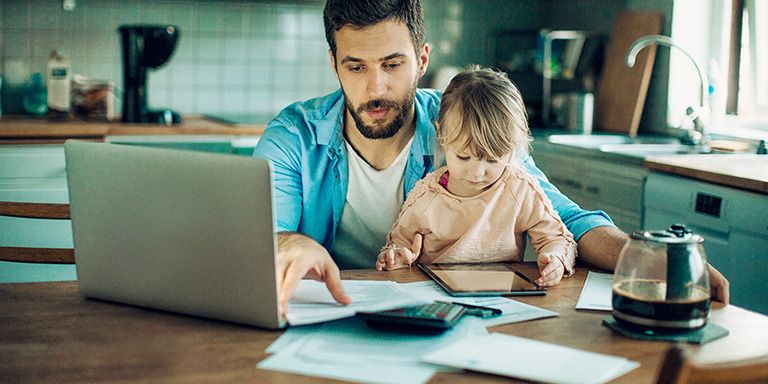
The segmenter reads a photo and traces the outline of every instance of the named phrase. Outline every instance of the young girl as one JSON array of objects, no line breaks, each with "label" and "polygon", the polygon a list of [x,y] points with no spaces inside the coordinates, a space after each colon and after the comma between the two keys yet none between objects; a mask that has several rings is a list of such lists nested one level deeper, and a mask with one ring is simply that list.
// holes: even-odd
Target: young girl
[{"label": "young girl", "polygon": [[423,263],[434,263],[522,261],[526,231],[535,250],[541,275],[536,281],[541,286],[554,286],[565,276],[573,275],[576,253],[576,243],[536,180],[522,168],[521,163],[528,155],[530,137],[525,108],[520,92],[504,74],[488,69],[473,67],[455,76],[443,95],[436,128],[438,141],[442,151],[437,158],[444,157],[446,165],[429,174],[419,181],[410,193],[377,259],[376,268],[388,270],[409,266],[420,256]]}]

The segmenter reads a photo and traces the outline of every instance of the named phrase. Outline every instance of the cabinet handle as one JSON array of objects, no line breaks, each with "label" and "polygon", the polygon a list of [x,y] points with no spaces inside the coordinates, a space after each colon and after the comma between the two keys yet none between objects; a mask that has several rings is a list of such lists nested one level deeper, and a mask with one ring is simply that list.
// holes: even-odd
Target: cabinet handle
[{"label": "cabinet handle", "polygon": [[591,186],[590,186],[585,189],[590,193],[595,194],[599,194],[600,190],[599,187]]}]

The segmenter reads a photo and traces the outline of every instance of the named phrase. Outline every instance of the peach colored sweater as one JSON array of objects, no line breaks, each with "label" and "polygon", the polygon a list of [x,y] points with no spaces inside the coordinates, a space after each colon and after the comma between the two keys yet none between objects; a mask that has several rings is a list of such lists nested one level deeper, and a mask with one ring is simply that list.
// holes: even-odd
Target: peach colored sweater
[{"label": "peach colored sweater", "polygon": [[461,197],[452,194],[439,184],[439,179],[446,171],[448,167],[443,167],[429,174],[417,183],[409,194],[399,215],[387,237],[388,246],[410,247],[414,237],[418,232],[424,236],[420,261],[425,263],[440,262],[446,263],[475,262],[522,261],[525,244],[523,233],[527,231],[538,257],[548,255],[560,259],[565,266],[565,276],[573,275],[576,255],[576,244],[572,235],[561,220],[535,178],[523,170],[509,165],[497,181],[490,188],[473,197]]}]

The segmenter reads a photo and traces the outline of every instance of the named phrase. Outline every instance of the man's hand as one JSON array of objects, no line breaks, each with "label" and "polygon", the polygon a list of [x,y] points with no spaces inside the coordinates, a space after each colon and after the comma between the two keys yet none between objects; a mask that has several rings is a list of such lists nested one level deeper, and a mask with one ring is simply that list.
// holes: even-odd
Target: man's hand
[{"label": "man's hand", "polygon": [[307,277],[324,282],[334,299],[341,304],[350,304],[351,300],[344,291],[341,281],[339,270],[327,250],[310,237],[298,233],[280,232],[278,236],[278,273],[282,276],[279,297],[280,313],[285,314],[287,303],[302,278]]},{"label": "man's hand", "polygon": [[708,267],[710,279],[710,284],[711,296],[716,300],[721,302],[725,304],[729,304],[729,283],[727,279],[716,269],[710,264],[708,264]]}]

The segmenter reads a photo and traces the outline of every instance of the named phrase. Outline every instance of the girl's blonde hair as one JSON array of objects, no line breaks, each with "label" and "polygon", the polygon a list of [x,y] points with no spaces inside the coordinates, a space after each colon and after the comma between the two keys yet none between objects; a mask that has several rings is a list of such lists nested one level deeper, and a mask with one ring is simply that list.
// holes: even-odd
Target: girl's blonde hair
[{"label": "girl's blonde hair", "polygon": [[[531,140],[526,111],[521,93],[505,74],[488,68],[472,65],[452,79],[442,97],[441,105],[436,126],[439,146],[437,154],[438,165],[442,163],[444,154],[443,148],[450,148],[458,152],[468,150],[475,157],[497,159],[512,152],[512,160],[523,158],[528,153]],[[450,124],[446,124],[446,117],[453,120]]]}]

